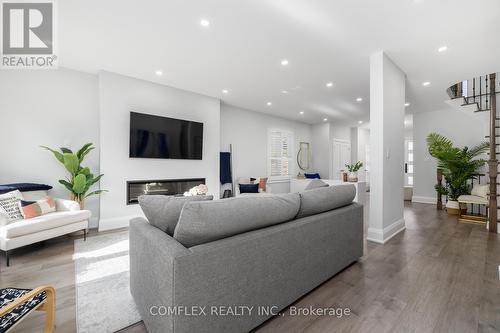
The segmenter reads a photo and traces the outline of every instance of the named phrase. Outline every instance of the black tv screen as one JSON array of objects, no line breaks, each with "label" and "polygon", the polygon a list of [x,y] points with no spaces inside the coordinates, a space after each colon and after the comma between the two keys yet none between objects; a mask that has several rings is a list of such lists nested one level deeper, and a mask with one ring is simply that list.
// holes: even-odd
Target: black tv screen
[{"label": "black tv screen", "polygon": [[203,136],[203,123],[157,116],[133,112],[130,112],[130,137],[129,156],[137,158],[185,159],[202,160]]}]

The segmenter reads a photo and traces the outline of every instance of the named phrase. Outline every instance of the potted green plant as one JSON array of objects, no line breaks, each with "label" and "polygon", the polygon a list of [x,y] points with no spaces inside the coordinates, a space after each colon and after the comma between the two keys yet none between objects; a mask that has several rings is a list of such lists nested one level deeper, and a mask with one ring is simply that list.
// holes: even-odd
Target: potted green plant
[{"label": "potted green plant", "polygon": [[349,174],[348,175],[348,182],[357,182],[358,180],[358,176],[357,172],[360,170],[363,165],[363,163],[359,161],[354,164],[347,164],[345,165],[348,170]]},{"label": "potted green plant", "polygon": [[434,187],[439,195],[448,195],[448,200],[446,204],[446,208],[448,213],[453,215],[457,214],[466,207],[460,207],[457,200],[460,195],[468,194],[470,190],[467,180],[476,178],[477,175],[486,162],[486,160],[478,157],[486,152],[489,147],[489,142],[483,142],[471,148],[465,146],[461,148],[453,146],[452,141],[441,135],[436,133],[432,133],[427,136],[427,142],[429,154],[438,160],[438,169],[440,169],[446,181],[445,185],[438,184]]},{"label": "potted green plant", "polygon": [[70,193],[70,199],[79,203],[82,210],[85,204],[85,198],[94,195],[98,195],[106,190],[95,190],[89,193],[90,188],[102,178],[103,174],[94,177],[89,168],[82,166],[82,162],[87,154],[94,149],[93,144],[91,143],[87,143],[75,153],[68,148],[63,147],[58,151],[45,146],[40,146],[43,148],[53,153],[53,154],[58,161],[63,164],[69,175],[64,179],[59,180],[59,183],[63,185]]}]

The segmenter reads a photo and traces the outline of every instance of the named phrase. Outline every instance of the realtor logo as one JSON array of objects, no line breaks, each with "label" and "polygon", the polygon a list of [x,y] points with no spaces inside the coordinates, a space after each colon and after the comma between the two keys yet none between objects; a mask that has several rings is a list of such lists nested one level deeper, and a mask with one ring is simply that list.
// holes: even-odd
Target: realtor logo
[{"label": "realtor logo", "polygon": [[2,55],[1,65],[2,69],[13,68],[35,69],[40,68],[57,68],[57,57],[54,52],[55,48],[54,27],[54,1],[34,2],[12,2],[4,1],[2,4]]}]

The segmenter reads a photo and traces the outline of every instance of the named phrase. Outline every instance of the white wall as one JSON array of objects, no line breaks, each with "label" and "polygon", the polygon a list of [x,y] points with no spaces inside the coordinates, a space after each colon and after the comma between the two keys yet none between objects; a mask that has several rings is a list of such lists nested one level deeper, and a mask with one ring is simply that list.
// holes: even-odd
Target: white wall
[{"label": "white wall", "polygon": [[404,114],[405,92],[405,73],[383,52],[378,52],[370,56],[370,156],[371,160],[370,211],[368,234],[367,239],[380,243],[384,243],[397,233],[405,228],[403,213],[403,193],[404,177],[403,173],[404,157]]},{"label": "white wall", "polygon": [[329,178],[330,170],[330,157],[331,153],[330,134],[330,123],[320,123],[312,126],[312,153],[313,167],[314,171],[319,173],[322,178]]},{"label": "white wall", "polygon": [[[54,148],[66,146],[74,150],[91,141],[97,146],[95,151],[91,152],[84,161],[84,165],[89,166],[94,173],[99,172],[98,95],[98,85],[97,76],[66,69],[57,70],[3,70],[0,74],[0,139],[3,143],[0,149],[0,183],[29,182],[50,184],[54,187],[49,194],[55,197],[69,198],[68,191],[58,183],[58,179],[64,179],[66,172],[63,166],[48,152],[38,146],[45,145]],[[97,197],[89,197],[86,203],[86,208],[92,211],[91,227],[96,227],[99,213]]]},{"label": "white wall", "polygon": [[364,164],[358,175],[359,180],[367,182],[367,187],[369,187],[369,173],[367,170],[366,151],[370,144],[370,130],[365,128],[358,128],[357,135],[357,161],[360,161]]},{"label": "white wall", "polygon": [[[101,218],[99,226],[99,230],[127,226],[130,218],[142,214],[139,205],[126,205],[126,180],[168,179],[179,178],[205,178],[210,193],[217,198],[219,194],[220,113],[220,101],[217,99],[153,83],[102,71],[99,75],[100,117],[101,172],[105,174],[100,187],[111,191],[101,196]],[[203,160],[134,159],[129,157],[129,115],[131,111],[196,121],[204,122]]]},{"label": "white wall", "polygon": [[413,201],[427,203],[436,203],[436,193],[434,189],[436,182],[436,169],[437,165],[436,160],[429,155],[426,142],[426,138],[430,133],[435,132],[445,136],[453,141],[457,146],[473,146],[481,142],[486,140],[484,136],[488,134],[488,112],[480,113],[465,112],[458,109],[447,108],[442,110],[428,112],[414,113],[413,118],[414,158],[414,186]]},{"label": "white wall", "polygon": [[[221,151],[229,151],[229,145],[232,144],[233,148],[233,177],[255,177],[267,175],[267,137],[268,129],[274,128],[291,131],[295,136],[294,156],[296,156],[300,142],[312,142],[311,126],[307,124],[269,115],[263,113],[251,111],[227,105],[221,105]],[[276,193],[281,192],[289,192],[289,182],[271,184],[272,191]],[[298,166],[294,162],[295,168],[292,175],[295,176],[299,171]]]},{"label": "white wall", "polygon": [[351,128],[348,126],[337,123],[330,123],[330,137],[331,139],[335,139],[349,141],[351,140]]}]

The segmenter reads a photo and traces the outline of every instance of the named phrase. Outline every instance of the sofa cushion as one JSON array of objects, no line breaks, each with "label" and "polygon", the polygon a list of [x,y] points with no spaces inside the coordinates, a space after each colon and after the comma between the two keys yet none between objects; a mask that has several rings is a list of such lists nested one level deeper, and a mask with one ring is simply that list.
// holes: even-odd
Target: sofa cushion
[{"label": "sofa cushion", "polygon": [[319,179],[312,179],[309,183],[305,188],[305,190],[311,190],[317,188],[328,187],[329,185],[321,180]]},{"label": "sofa cushion", "polygon": [[179,197],[160,195],[143,195],[138,197],[139,204],[150,224],[172,236],[173,234],[183,207],[187,202],[194,201],[200,201],[213,200],[213,195]]},{"label": "sofa cushion", "polygon": [[474,185],[471,191],[471,195],[485,198],[488,198],[489,189],[489,185],[487,184],[481,185],[483,184],[474,184]]},{"label": "sofa cushion", "polygon": [[296,215],[300,206],[300,197],[296,192],[291,194],[269,195],[265,195],[246,197],[242,197],[220,200],[209,202],[190,202],[184,206],[178,223],[174,233],[174,238],[186,247],[190,247],[228,237],[249,231],[258,229],[292,220]]},{"label": "sofa cushion", "polygon": [[299,212],[296,218],[300,218],[317,214],[338,208],[352,203],[352,202],[355,197],[356,193],[355,185],[346,185],[331,186],[304,191],[305,192],[300,193],[301,203]]},{"label": "sofa cushion", "polygon": [[49,229],[55,228],[89,219],[91,215],[91,212],[87,210],[80,210],[78,211],[71,211],[55,212],[39,216],[34,218],[16,221],[8,224],[0,229],[0,236],[8,239],[18,237],[25,235],[31,234]]}]

